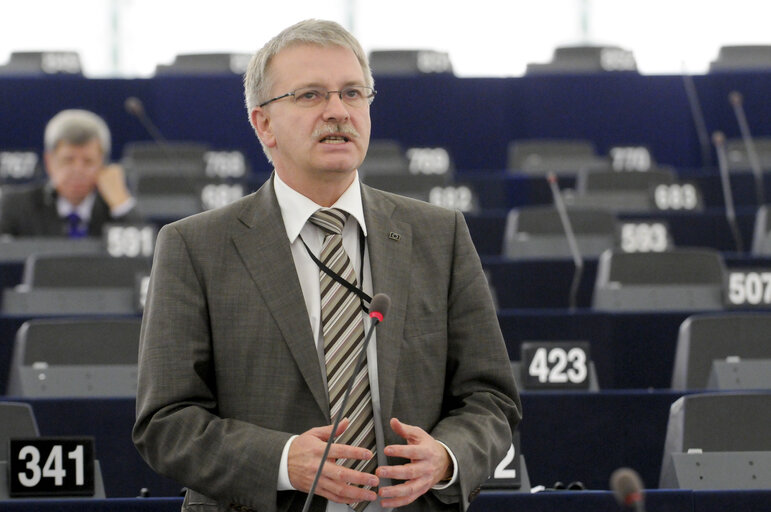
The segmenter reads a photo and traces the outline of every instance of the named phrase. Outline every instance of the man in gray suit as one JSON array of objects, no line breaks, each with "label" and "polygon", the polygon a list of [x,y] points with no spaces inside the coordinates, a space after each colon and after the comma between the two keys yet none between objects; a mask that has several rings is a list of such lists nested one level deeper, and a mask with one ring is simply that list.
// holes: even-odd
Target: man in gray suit
[{"label": "man in gray suit", "polygon": [[[339,287],[355,301],[365,294],[384,293],[391,297],[392,308],[367,348],[366,363],[376,446],[334,441],[319,479],[312,510],[349,510],[347,504],[372,512],[401,506],[406,510],[464,510],[511,445],[511,433],[521,418],[521,406],[487,283],[462,214],[370,188],[360,183],[357,171],[366,154],[370,133],[369,106],[375,93],[366,57],[357,40],[336,23],[308,19],[284,30],[254,55],[244,82],[249,119],[276,171],[257,192],[230,205],[167,225],[159,233],[141,333],[137,414],[133,437],[139,452],[154,469],[188,487],[182,510],[301,510],[333,428],[325,358],[327,292],[321,254],[328,235],[311,220],[320,212],[343,214],[342,243],[354,272],[349,288]],[[338,465],[344,460],[364,463],[377,461],[374,473]],[[350,422],[346,418],[334,436],[343,434]]]},{"label": "man in gray suit", "polygon": [[110,222],[141,222],[141,217],[135,207],[136,202],[127,188],[123,170],[118,164],[107,164],[111,147],[110,131],[102,118],[90,111],[72,109],[59,112],[47,124],[44,136],[45,153],[44,160],[48,181],[44,184],[21,188],[7,192],[2,199],[0,214],[0,233],[15,236],[68,236],[72,237],[101,236],[104,224]]}]

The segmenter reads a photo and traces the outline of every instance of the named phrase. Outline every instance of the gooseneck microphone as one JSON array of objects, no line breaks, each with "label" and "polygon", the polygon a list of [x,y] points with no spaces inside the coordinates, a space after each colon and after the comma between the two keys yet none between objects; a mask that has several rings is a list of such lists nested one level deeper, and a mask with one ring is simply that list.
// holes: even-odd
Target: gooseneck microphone
[{"label": "gooseneck microphone", "polygon": [[729,95],[729,100],[731,104],[740,129],[741,134],[747,153],[749,162],[755,179],[756,193],[756,199],[759,206],[765,204],[765,194],[763,174],[763,170],[754,143],[745,114],[743,107],[743,99],[742,94],[737,91],[732,91]]},{"label": "gooseneck microphone", "polygon": [[139,98],[133,96],[126,98],[124,104],[125,110],[130,114],[137,118],[156,143],[160,146],[166,148],[168,143],[166,139],[158,129],[146,113],[143,103]]},{"label": "gooseneck microphone", "polygon": [[743,252],[743,242],[736,218],[728,167],[728,162],[725,147],[725,137],[723,133],[718,131],[713,133],[713,142],[715,146],[718,159],[718,167],[720,172],[722,189],[725,203],[726,217],[733,236],[737,252]]},{"label": "gooseneck microphone", "polygon": [[637,472],[630,468],[624,468],[616,469],[612,474],[610,480],[610,487],[613,492],[616,499],[620,506],[634,510],[636,512],[645,512],[643,489],[643,485],[642,480]]},{"label": "gooseneck microphone", "polygon": [[367,347],[370,339],[377,325],[382,322],[390,307],[391,303],[390,297],[382,293],[378,293],[372,299],[369,309],[369,315],[372,320],[364,340],[354,369],[347,384],[345,392],[342,399],[340,408],[335,418],[330,436],[328,439],[311,487],[309,491],[303,508],[303,512],[308,512],[319,480],[331,446],[336,438],[335,433],[343,416],[348,399],[356,378],[366,358]]},{"label": "gooseneck microphone", "polygon": [[712,168],[711,150],[709,137],[699,99],[694,82],[693,77],[683,69],[683,82],[689,106],[698,137],[701,153],[702,167],[707,168]]},{"label": "gooseneck microphone", "polygon": [[574,261],[575,270],[569,293],[569,309],[574,310],[577,306],[577,294],[584,266],[584,262],[578,246],[577,242],[562,196],[557,185],[557,178],[554,172],[547,172],[547,178],[553,198],[554,203],[560,218],[570,251]]}]

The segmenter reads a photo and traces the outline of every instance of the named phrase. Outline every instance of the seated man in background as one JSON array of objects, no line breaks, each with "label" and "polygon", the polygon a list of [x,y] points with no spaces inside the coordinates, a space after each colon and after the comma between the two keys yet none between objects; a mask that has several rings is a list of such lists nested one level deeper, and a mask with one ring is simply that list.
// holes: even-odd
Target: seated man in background
[{"label": "seated man in background", "polygon": [[44,161],[49,180],[44,184],[6,192],[0,205],[0,233],[15,236],[68,236],[74,238],[89,236],[101,236],[103,224],[113,222],[142,222],[135,207],[136,202],[128,190],[122,168],[116,164],[107,165],[111,147],[110,132],[104,120],[95,114],[84,110],[64,110],[53,117],[46,126],[44,138]]}]

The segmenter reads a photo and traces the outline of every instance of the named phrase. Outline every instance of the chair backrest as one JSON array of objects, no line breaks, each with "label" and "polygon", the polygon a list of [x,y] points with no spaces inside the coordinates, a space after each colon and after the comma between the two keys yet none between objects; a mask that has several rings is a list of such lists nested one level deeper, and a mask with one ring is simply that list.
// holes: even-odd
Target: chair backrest
[{"label": "chair backrest", "polygon": [[33,410],[29,404],[14,402],[0,402],[0,461],[8,461],[8,440],[12,438],[37,437],[39,433]]},{"label": "chair backrest", "polygon": [[529,174],[542,175],[549,171],[561,174],[574,174],[583,168],[599,169],[608,168],[610,164],[610,159],[597,155],[594,144],[590,140],[576,139],[521,139],[512,141],[508,144],[507,170],[512,173],[523,172]]},{"label": "chair backrest", "polygon": [[709,72],[729,71],[757,69],[771,69],[771,45],[727,45],[720,47],[717,58],[709,64]]},{"label": "chair backrest", "polygon": [[769,222],[769,204],[759,206],[756,214],[753,235],[752,247],[751,251],[754,256],[767,255],[771,254],[771,225]]},{"label": "chair backrest", "polygon": [[743,359],[771,359],[771,312],[724,312],[726,313],[703,314],[690,316],[680,326],[671,385],[673,390],[706,389],[713,360],[734,356],[738,356]]},{"label": "chair backrest", "polygon": [[725,266],[722,256],[718,251],[710,249],[685,248],[663,252],[626,253],[618,249],[609,250],[600,255],[593,297],[593,307],[598,310],[713,310],[722,309]]},{"label": "chair backrest", "polygon": [[670,409],[663,455],[659,487],[666,488],[675,487],[676,477],[674,473],[673,453],[686,453],[690,450],[696,449],[711,452],[771,451],[771,437],[768,432],[771,421],[771,392],[762,393],[708,393],[683,396],[673,403]]},{"label": "chair backrest", "polygon": [[366,158],[362,163],[359,169],[363,177],[371,175],[409,175],[409,163],[404,149],[398,141],[385,139],[371,140]]},{"label": "chair backrest", "polygon": [[526,74],[582,73],[637,71],[636,61],[632,52],[616,46],[587,45],[557,47],[554,52],[552,61],[548,63],[531,63],[527,65]]},{"label": "chair backrest", "polygon": [[59,74],[82,76],[83,72],[79,53],[72,51],[21,51],[11,53],[9,61],[4,65],[0,67],[0,75],[36,75]]},{"label": "chair backrest", "polygon": [[[564,228],[559,213],[555,207],[547,206],[533,206],[512,209],[507,216],[504,238],[503,255],[511,259],[570,257],[571,255]],[[612,248],[617,244],[617,228],[615,215],[608,210],[592,209],[568,209],[568,217],[581,254],[585,256],[599,256],[604,250]]]},{"label": "chair backrest", "polygon": [[[752,170],[751,162],[745,141],[739,137],[726,140],[725,147],[729,170],[733,172],[748,172]],[[767,171],[771,170],[771,137],[752,137],[752,143],[759,163],[762,170]]]},{"label": "chair backrest", "polygon": [[205,176],[204,154],[209,150],[208,144],[185,141],[169,141],[162,145],[152,141],[138,141],[127,143],[124,147],[122,161],[129,179],[135,176],[152,175],[167,175],[176,176],[182,180],[186,177]]},{"label": "chair backrest", "polygon": [[186,74],[232,74],[243,75],[246,71],[252,54],[246,53],[197,53],[195,54],[178,54],[170,65],[160,64],[156,66],[155,76]]},{"label": "chair backrest", "polygon": [[453,69],[449,53],[434,50],[420,49],[408,49],[406,50],[374,50],[369,53],[369,63],[374,76],[395,75],[417,75],[433,73],[440,73],[453,74]]},{"label": "chair backrest", "polygon": [[103,254],[64,255],[60,254],[33,254],[26,259],[24,269],[23,284],[32,289],[43,288],[134,288],[136,284],[137,275],[148,275],[151,267],[151,261],[147,258],[118,258]]},{"label": "chair backrest", "polygon": [[17,396],[135,396],[139,337],[141,319],[137,318],[100,319],[51,319],[26,321],[17,332],[6,394]]},{"label": "chair backrest", "polygon": [[672,170],[665,168],[659,168],[646,171],[583,170],[578,174],[576,182],[576,193],[626,191],[639,191],[648,193],[653,186],[660,184],[672,184],[676,178]]}]

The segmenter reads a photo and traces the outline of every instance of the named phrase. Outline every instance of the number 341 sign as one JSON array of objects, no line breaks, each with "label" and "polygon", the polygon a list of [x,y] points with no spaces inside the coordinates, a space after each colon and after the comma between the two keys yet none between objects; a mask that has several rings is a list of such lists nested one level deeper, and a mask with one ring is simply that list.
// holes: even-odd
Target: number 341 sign
[{"label": "number 341 sign", "polygon": [[94,496],[94,438],[46,437],[37,438],[11,439],[9,449],[9,496],[14,497],[53,496]]}]

